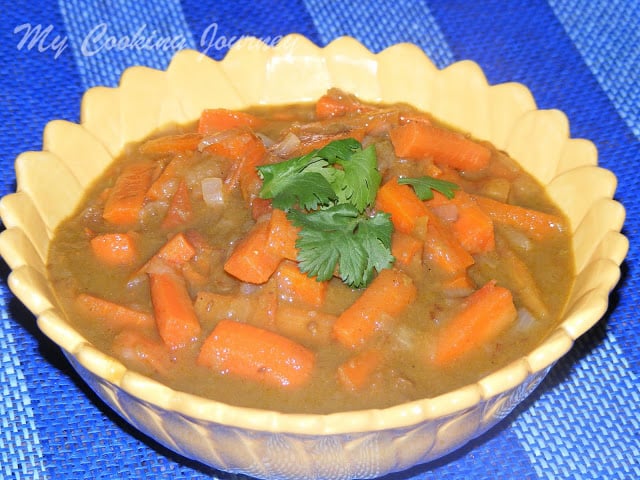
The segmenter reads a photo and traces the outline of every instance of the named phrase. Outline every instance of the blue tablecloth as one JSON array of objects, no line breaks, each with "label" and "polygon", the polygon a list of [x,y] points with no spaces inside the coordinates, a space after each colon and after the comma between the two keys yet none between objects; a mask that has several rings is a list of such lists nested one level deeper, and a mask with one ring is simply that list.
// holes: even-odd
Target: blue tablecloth
[{"label": "blue tablecloth", "polygon": [[[0,99],[0,158],[2,173],[0,196],[15,191],[14,158],[24,150],[40,150],[42,129],[50,119],[79,120],[80,99],[84,90],[95,85],[116,86],[121,70],[136,63],[164,69],[177,46],[196,48],[219,60],[239,36],[250,35],[270,40],[292,32],[302,33],[321,46],[341,35],[353,35],[374,52],[404,40],[418,44],[440,68],[460,59],[474,59],[484,69],[490,83],[517,81],[529,86],[540,108],[560,108],[569,116],[572,136],[591,139],[599,149],[601,165],[615,172],[620,183],[615,197],[625,205],[628,217],[624,231],[632,243],[619,286],[612,294],[609,312],[552,371],[531,397],[496,427],[461,450],[438,461],[389,477],[395,479],[442,478],[453,479],[640,478],[640,424],[638,419],[640,362],[637,310],[640,299],[637,271],[638,259],[640,136],[640,3],[636,0],[550,0],[506,1],[396,0],[379,2],[318,0],[232,1],[156,0],[94,2],[66,0],[40,1],[3,3],[0,15]],[[124,479],[237,478],[181,458],[132,429],[87,390],[54,344],[37,331],[33,317],[12,295],[6,286],[7,268],[3,263],[0,295],[0,479]],[[151,40],[145,45],[132,43],[135,34]],[[162,45],[152,40],[171,39]]]}]

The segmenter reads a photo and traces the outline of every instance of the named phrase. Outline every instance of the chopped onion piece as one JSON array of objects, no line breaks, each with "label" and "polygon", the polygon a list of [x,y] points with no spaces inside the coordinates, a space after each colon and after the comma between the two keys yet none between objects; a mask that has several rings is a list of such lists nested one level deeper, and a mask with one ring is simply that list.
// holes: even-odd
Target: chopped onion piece
[{"label": "chopped onion piece", "polygon": [[533,241],[524,233],[513,228],[505,228],[501,230],[504,237],[507,241],[511,247],[522,252],[527,252],[531,250],[533,246]]},{"label": "chopped onion piece", "polygon": [[260,132],[256,132],[255,135],[259,138],[260,138],[266,148],[270,148],[275,143],[273,139],[272,139],[268,136]]},{"label": "chopped onion piece", "polygon": [[537,320],[531,312],[526,308],[522,307],[518,309],[518,314],[517,321],[515,326],[515,330],[519,332],[525,332],[529,331],[534,327],[537,322]]},{"label": "chopped onion piece", "polygon": [[223,190],[223,182],[221,178],[215,177],[207,177],[209,178],[204,178],[201,182],[202,193],[205,204],[209,206],[216,206],[224,203]]},{"label": "chopped onion piece", "polygon": [[272,145],[271,150],[275,155],[282,157],[286,157],[294,151],[300,146],[300,141],[299,137],[292,132],[288,132],[283,139],[279,142]]},{"label": "chopped onion piece", "polygon": [[258,290],[258,286],[248,283],[242,283],[240,286],[240,293],[244,295],[248,295],[253,293]]}]

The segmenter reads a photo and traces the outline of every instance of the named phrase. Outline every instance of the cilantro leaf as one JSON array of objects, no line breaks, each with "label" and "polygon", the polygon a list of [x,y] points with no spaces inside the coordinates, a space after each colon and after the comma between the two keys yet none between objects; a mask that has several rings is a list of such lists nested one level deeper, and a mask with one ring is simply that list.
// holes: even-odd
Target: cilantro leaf
[{"label": "cilantro leaf", "polygon": [[389,215],[385,213],[379,213],[372,217],[366,217],[367,221],[359,222],[355,237],[360,244],[367,255],[367,264],[360,279],[360,285],[367,285],[374,279],[374,271],[379,272],[384,269],[390,268],[394,264],[395,259],[391,253],[391,235],[393,231],[393,225]]},{"label": "cilantro leaf", "polygon": [[346,160],[354,153],[361,150],[361,144],[355,138],[348,138],[344,139],[336,140],[329,143],[317,151],[314,155],[327,160],[331,165],[341,160]]},{"label": "cilantro leaf", "polygon": [[381,176],[377,169],[377,162],[374,145],[370,145],[367,149],[355,151],[348,160],[338,160],[335,162],[343,167],[343,175],[336,177],[336,193],[341,202],[349,202],[356,206],[359,212],[365,211],[366,207],[374,202],[376,193],[379,187],[381,180]]},{"label": "cilantro leaf", "polygon": [[451,199],[455,196],[455,190],[459,189],[459,186],[455,183],[427,176],[423,176],[416,178],[402,178],[398,180],[398,184],[408,184],[412,186],[418,196],[422,200],[429,200],[433,198],[433,189],[443,194],[446,198]]},{"label": "cilantro leaf", "polygon": [[332,179],[332,172],[325,171],[325,167],[329,165],[327,161],[312,154],[303,156],[279,163],[258,166],[258,174],[264,180],[260,193],[260,198],[272,198],[274,207],[287,210],[297,203],[305,209],[314,209],[321,205],[330,203],[337,197],[331,185]]},{"label": "cilantro leaf", "polygon": [[337,268],[342,281],[353,287],[358,288],[365,286],[373,279],[375,272],[392,266],[394,259],[390,251],[392,224],[389,215],[380,213],[370,217],[358,212],[357,208],[350,204],[338,204],[326,209],[305,213],[295,209],[289,210],[288,217],[293,224],[301,228],[296,245],[299,250],[298,258],[301,271],[322,281],[330,279]]}]

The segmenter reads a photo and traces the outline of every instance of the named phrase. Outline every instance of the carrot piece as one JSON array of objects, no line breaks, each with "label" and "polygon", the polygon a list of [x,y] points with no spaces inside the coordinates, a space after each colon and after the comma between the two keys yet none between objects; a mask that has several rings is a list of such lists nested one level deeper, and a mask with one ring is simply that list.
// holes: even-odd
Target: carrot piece
[{"label": "carrot piece", "polygon": [[132,364],[144,371],[155,372],[162,374],[166,374],[171,368],[171,353],[167,347],[162,343],[151,338],[139,330],[131,329],[126,329],[116,335],[112,344],[112,349],[118,358],[122,358],[127,362]]},{"label": "carrot piece", "polygon": [[205,151],[228,158],[232,161],[230,172],[225,180],[225,186],[230,189],[239,187],[244,199],[248,200],[257,193],[261,185],[261,181],[258,175],[256,167],[261,164],[266,155],[266,149],[263,142],[252,132],[244,130],[239,130],[236,132],[229,132],[229,135],[225,135],[216,142],[206,147]]},{"label": "carrot piece", "polygon": [[331,118],[338,116],[342,116],[351,111],[349,105],[337,98],[327,95],[323,95],[316,103],[316,117],[320,119]]},{"label": "carrot piece", "polygon": [[415,299],[417,291],[410,277],[398,270],[388,269],[382,271],[363,292],[353,304],[340,314],[333,326],[332,332],[335,339],[345,346],[354,348],[363,344],[378,331],[392,324],[394,318],[405,310]]},{"label": "carrot piece", "polygon": [[458,214],[458,218],[452,225],[453,232],[461,244],[469,253],[474,254],[490,251],[495,248],[495,236],[492,219],[476,205],[472,204],[467,204],[459,207]]},{"label": "carrot piece", "polygon": [[111,328],[120,329],[125,327],[142,328],[154,327],[154,321],[153,317],[150,313],[130,308],[126,306],[86,293],[80,293],[75,299],[75,306],[79,312],[97,322],[108,324]]},{"label": "carrot piece", "polygon": [[240,127],[249,127],[254,128],[258,127],[264,123],[263,119],[254,115],[245,112],[230,110],[222,108],[217,108],[213,109],[205,109],[201,114],[198,125],[198,133],[214,133]]},{"label": "carrot piece", "polygon": [[160,174],[157,179],[154,180],[146,194],[147,198],[153,201],[166,198],[172,193],[174,193],[181,179],[178,173],[181,168],[185,165],[187,159],[183,156],[175,156],[169,161]]},{"label": "carrot piece", "polygon": [[409,234],[398,231],[394,231],[392,235],[391,248],[392,254],[398,262],[405,265],[409,265],[418,254],[422,251],[424,242]]},{"label": "carrot piece", "polygon": [[278,332],[290,338],[292,338],[305,344],[320,345],[327,345],[331,338],[331,329],[337,317],[331,314],[299,307],[284,303],[279,303],[275,318],[275,327]]},{"label": "carrot piece", "polygon": [[96,258],[106,265],[113,266],[119,266],[130,265],[137,261],[138,257],[138,252],[135,240],[133,235],[129,233],[105,233],[93,237],[90,241],[90,245],[93,253]]},{"label": "carrot piece", "polygon": [[196,254],[196,249],[188,239],[184,232],[179,232],[173,236],[157,251],[156,255],[157,257],[174,264],[182,264],[191,260]]},{"label": "carrot piece", "polygon": [[411,110],[400,111],[399,121],[401,125],[411,122],[420,122],[432,125],[433,119],[429,114],[422,112]]},{"label": "carrot piece", "polygon": [[284,388],[298,388],[309,382],[315,366],[315,354],[300,344],[271,331],[247,324],[226,319],[220,321],[204,342],[197,358],[197,362],[222,374],[229,374],[253,381]]},{"label": "carrot piece", "polygon": [[477,203],[491,218],[494,222],[513,227],[525,233],[538,240],[542,240],[547,238],[562,231],[566,228],[564,220],[559,216],[538,211],[502,202],[487,197],[479,196],[473,196]]},{"label": "carrot piece", "polygon": [[396,230],[408,234],[413,232],[418,224],[419,219],[428,215],[429,211],[424,203],[410,186],[399,184],[395,177],[381,186],[377,192],[376,201],[376,208],[390,214],[392,222]]},{"label": "carrot piece", "polygon": [[384,358],[382,351],[375,349],[367,349],[356,354],[348,359],[337,368],[337,376],[340,383],[346,390],[353,391],[361,390],[370,380],[372,375],[381,364]]},{"label": "carrot piece", "polygon": [[451,296],[459,296],[463,294],[467,295],[473,292],[476,288],[473,282],[470,277],[466,273],[461,275],[445,280],[442,288],[446,292]]},{"label": "carrot piece", "polygon": [[276,270],[283,257],[274,251],[268,246],[269,222],[258,222],[241,241],[237,244],[224,264],[224,271],[244,282],[259,284],[265,283]]},{"label": "carrot piece", "polygon": [[201,332],[200,324],[195,312],[185,281],[182,277],[171,273],[149,273],[151,297],[158,331],[165,344],[172,349],[180,348],[185,346],[197,339]]},{"label": "carrot piece", "polygon": [[447,198],[438,192],[434,192],[434,198],[426,202],[427,206],[434,208],[439,208],[445,205],[449,205],[454,206],[456,213],[456,219],[450,223],[451,230],[453,234],[463,247],[471,254],[483,253],[495,249],[495,235],[493,221],[478,205],[473,198],[463,190],[458,190],[452,199]]},{"label": "carrot piece", "polygon": [[490,281],[470,295],[466,300],[462,309],[451,318],[441,329],[437,337],[432,361],[439,366],[445,366],[471,352],[480,348],[484,344],[497,336],[516,320],[517,312],[511,293],[508,289],[496,285],[495,281]]},{"label": "carrot piece", "polygon": [[169,207],[161,224],[162,229],[172,229],[183,225],[189,222],[193,216],[193,209],[186,183],[181,180],[176,191],[173,195],[169,205]]},{"label": "carrot piece", "polygon": [[271,215],[269,222],[269,230],[267,242],[270,248],[279,255],[287,259],[296,261],[298,250],[295,246],[300,229],[292,224],[287,217],[285,211],[278,209],[273,209]]},{"label": "carrot piece", "polygon": [[257,221],[261,217],[270,213],[273,211],[271,199],[264,199],[257,197],[251,199],[251,214],[253,219]]},{"label": "carrot piece", "polygon": [[425,122],[408,122],[391,130],[390,137],[397,156],[405,158],[420,159],[432,158],[436,162],[461,170],[477,171],[487,166],[491,157],[491,152],[487,147],[464,136],[462,134],[431,125]]},{"label": "carrot piece", "polygon": [[186,134],[167,135],[148,140],[142,144],[139,148],[140,153],[147,154],[175,154],[185,152],[196,151],[204,136],[199,133],[184,133]]},{"label": "carrot piece", "polygon": [[428,216],[427,232],[425,239],[423,253],[424,261],[429,263],[444,273],[449,277],[455,277],[464,274],[469,266],[473,265],[475,261],[473,257],[460,243],[451,233],[443,223],[433,212],[429,211]]},{"label": "carrot piece", "polygon": [[156,164],[148,163],[128,165],[118,177],[113,187],[111,188],[103,209],[103,218],[110,223],[123,226],[131,226],[137,222],[146,198],[146,193],[151,184]]},{"label": "carrot piece", "polygon": [[145,273],[153,271],[153,267],[161,263],[167,263],[172,267],[184,267],[185,264],[194,258],[196,254],[196,250],[192,243],[183,232],[179,232],[172,237],[141,267],[130,277],[135,278]]},{"label": "carrot piece", "polygon": [[365,105],[358,100],[357,98],[338,89],[330,89],[327,93],[318,99],[315,106],[316,117],[320,119],[332,118],[338,116],[343,116],[349,113],[371,111],[373,107]]},{"label": "carrot piece", "polygon": [[328,282],[325,281],[321,282],[314,278],[308,276],[299,269],[297,263],[286,260],[280,263],[276,272],[276,277],[278,293],[280,299],[295,303],[301,303],[316,307],[320,307],[324,303],[327,292]]}]

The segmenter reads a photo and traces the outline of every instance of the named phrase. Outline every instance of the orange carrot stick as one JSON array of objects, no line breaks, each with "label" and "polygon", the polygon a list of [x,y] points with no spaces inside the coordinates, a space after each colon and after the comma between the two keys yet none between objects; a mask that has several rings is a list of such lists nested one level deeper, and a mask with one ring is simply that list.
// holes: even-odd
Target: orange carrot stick
[{"label": "orange carrot stick", "polygon": [[148,140],[139,147],[139,151],[144,154],[175,154],[183,152],[196,151],[204,136],[199,133],[187,133],[185,134],[167,135]]},{"label": "orange carrot stick", "polygon": [[190,242],[185,233],[179,232],[172,237],[141,267],[130,278],[134,278],[154,270],[157,265],[165,263],[172,267],[178,267],[182,268],[185,264],[194,258],[197,252],[191,241]]},{"label": "orange carrot stick", "polygon": [[409,185],[400,185],[395,177],[380,187],[377,193],[376,200],[376,208],[391,215],[391,219],[396,230],[408,234],[412,233],[415,229],[421,217],[425,217],[428,213],[428,209]]},{"label": "orange carrot stick", "polygon": [[448,230],[441,220],[429,210],[427,232],[425,239],[423,254],[425,262],[428,262],[449,277],[456,277],[462,275],[466,272],[467,267],[471,266],[475,261],[473,257]]},{"label": "orange carrot stick", "polygon": [[123,171],[118,177],[113,187],[111,188],[103,210],[103,218],[107,221],[113,224],[125,226],[133,226],[138,220],[146,197],[146,193],[150,186],[156,166],[152,163],[142,163],[128,166]]},{"label": "orange carrot stick", "polygon": [[378,331],[391,325],[395,317],[404,311],[415,299],[417,291],[410,277],[398,270],[388,269],[382,271],[363,292],[360,297],[339,316],[334,325],[332,331],[334,338],[342,344],[348,347],[354,348],[363,344]]},{"label": "orange carrot stick", "polygon": [[165,344],[172,349],[180,348],[185,346],[197,339],[201,331],[200,323],[195,313],[192,302],[183,277],[170,273],[149,273],[151,297],[155,318],[159,333]]},{"label": "orange carrot stick", "polygon": [[482,210],[471,196],[462,190],[457,190],[453,198],[449,199],[438,192],[434,192],[434,198],[426,202],[427,205],[434,208],[440,208],[445,205],[450,205],[454,207],[457,214],[456,219],[450,223],[451,231],[461,245],[471,254],[483,253],[495,249],[495,235],[493,222],[489,215]]},{"label": "orange carrot stick", "polygon": [[394,231],[392,235],[391,250],[392,254],[398,262],[404,265],[409,265],[421,252],[423,248],[423,241],[409,234],[404,233],[400,231]]},{"label": "orange carrot stick", "polygon": [[86,293],[80,293],[75,299],[75,306],[79,312],[97,322],[104,323],[115,329],[121,329],[125,327],[140,328],[147,328],[155,326],[153,317],[150,313],[130,308],[126,306]]},{"label": "orange carrot stick", "polygon": [[161,342],[155,340],[137,329],[126,329],[116,335],[112,344],[112,349],[117,357],[124,359],[125,362],[132,364],[143,371],[154,372],[165,374],[171,369],[171,353],[167,347]]},{"label": "orange carrot stick", "polygon": [[315,364],[315,354],[303,346],[285,337],[271,331],[243,323],[225,319],[220,321],[209,336],[205,340],[197,359],[198,363],[222,374],[228,374],[273,386],[285,388],[299,388],[308,382],[312,376]]},{"label": "orange carrot stick", "polygon": [[380,350],[374,349],[368,349],[354,355],[348,359],[338,367],[337,374],[339,382],[346,390],[353,391],[361,390],[370,380],[372,375],[381,364],[384,358],[384,356]]},{"label": "orange carrot stick", "polygon": [[189,222],[193,216],[193,209],[187,186],[184,181],[181,180],[176,191],[173,195],[169,204],[169,206],[161,225],[162,229],[172,229],[183,225]]},{"label": "orange carrot stick", "polygon": [[157,257],[174,264],[181,264],[190,261],[196,254],[196,250],[195,248],[183,232],[179,232],[170,238],[156,253]]},{"label": "orange carrot stick", "polygon": [[348,94],[337,89],[332,89],[316,101],[315,109],[317,118],[322,119],[344,116],[349,113],[359,113],[372,110],[373,107],[365,105],[352,95]]},{"label": "orange carrot stick", "polygon": [[507,289],[496,285],[494,281],[490,281],[470,295],[467,299],[462,309],[442,327],[437,337],[433,357],[434,363],[439,366],[445,366],[471,352],[480,348],[484,344],[492,340],[516,320],[517,314],[513,301],[511,292]]},{"label": "orange carrot stick", "polygon": [[153,201],[167,198],[174,192],[181,179],[179,172],[187,162],[187,158],[183,156],[175,156],[169,161],[160,174],[157,179],[154,180],[147,192],[147,198]]},{"label": "orange carrot stick", "polygon": [[285,211],[278,209],[273,209],[270,217],[269,224],[268,244],[271,249],[278,254],[287,259],[295,261],[297,258],[298,250],[295,245],[297,240],[300,229],[292,224],[287,217]]},{"label": "orange carrot stick", "polygon": [[264,199],[257,197],[251,198],[251,214],[253,219],[257,220],[264,215],[271,213],[273,209],[271,199]]},{"label": "orange carrot stick", "polygon": [[326,281],[321,282],[314,278],[309,277],[298,268],[298,263],[286,260],[280,263],[276,272],[276,278],[279,298],[294,303],[307,304],[314,307],[319,307],[324,303],[326,296],[328,284]]},{"label": "orange carrot stick", "polygon": [[90,245],[93,253],[96,258],[106,265],[111,266],[124,266],[134,264],[138,259],[138,253],[136,243],[133,235],[128,233],[106,233],[97,235],[90,240]]},{"label": "orange carrot stick", "polygon": [[477,203],[491,218],[495,222],[516,228],[536,239],[541,240],[563,231],[566,228],[564,220],[559,216],[505,203],[479,195],[474,197]]},{"label": "orange carrot stick", "polygon": [[230,173],[225,180],[225,187],[231,189],[239,187],[244,199],[248,200],[254,196],[260,188],[261,182],[255,167],[262,163],[266,155],[266,149],[263,142],[252,132],[240,129],[224,135],[217,141],[206,147],[205,151],[225,157],[232,161]]},{"label": "orange carrot stick", "polygon": [[471,294],[476,288],[473,282],[470,277],[466,273],[461,275],[445,280],[442,287],[445,293],[450,296],[465,296]]},{"label": "orange carrot stick", "polygon": [[453,233],[461,244],[469,253],[474,254],[490,251],[495,248],[495,236],[493,223],[490,217],[475,204],[460,205],[458,211],[458,219],[452,224]]},{"label": "orange carrot stick", "polygon": [[390,136],[397,156],[405,158],[420,159],[432,158],[436,162],[461,170],[477,171],[482,169],[489,164],[491,153],[487,147],[468,138],[459,133],[434,126],[424,122],[408,122],[391,130]]},{"label": "orange carrot stick", "polygon": [[263,119],[254,115],[244,112],[231,110],[220,108],[214,109],[207,109],[203,111],[199,120],[198,129],[198,133],[213,133],[240,127],[247,127],[256,128],[265,123]]},{"label": "orange carrot stick", "polygon": [[268,245],[269,223],[265,221],[257,223],[243,239],[237,244],[224,264],[224,270],[231,275],[245,282],[257,284],[265,283],[275,271],[282,259],[282,256],[274,252]]}]

